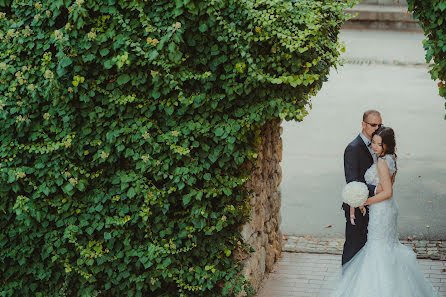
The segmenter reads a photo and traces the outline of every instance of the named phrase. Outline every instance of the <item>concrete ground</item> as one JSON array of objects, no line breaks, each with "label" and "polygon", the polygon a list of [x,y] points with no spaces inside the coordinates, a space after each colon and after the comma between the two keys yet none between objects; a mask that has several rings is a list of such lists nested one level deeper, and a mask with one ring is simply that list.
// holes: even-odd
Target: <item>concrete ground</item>
[{"label": "concrete ground", "polygon": [[283,142],[284,148],[282,166],[283,171],[282,192],[282,233],[290,235],[306,235],[334,237],[343,237],[345,220],[340,209],[341,201],[340,194],[345,183],[343,168],[343,152],[346,145],[360,133],[363,110],[374,109],[381,111],[384,124],[393,128],[396,134],[398,161],[398,172],[394,188],[394,195],[399,205],[399,232],[401,238],[414,237],[418,239],[446,239],[446,141],[445,100],[439,96],[436,82],[432,81],[424,62],[423,35],[416,33],[380,31],[355,31],[343,30],[340,37],[346,44],[345,60],[349,63],[331,72],[330,77],[316,97],[312,98],[312,110],[302,123],[284,122]]},{"label": "concrete ground", "polygon": [[[264,282],[262,287],[258,292],[257,297],[316,297],[327,296],[333,289],[333,280],[337,278],[340,274],[341,266],[341,255],[320,254],[298,253],[283,253],[283,256],[275,266],[272,272]],[[417,260],[425,276],[431,283],[436,288],[446,297],[446,261],[435,261],[428,259]]]}]

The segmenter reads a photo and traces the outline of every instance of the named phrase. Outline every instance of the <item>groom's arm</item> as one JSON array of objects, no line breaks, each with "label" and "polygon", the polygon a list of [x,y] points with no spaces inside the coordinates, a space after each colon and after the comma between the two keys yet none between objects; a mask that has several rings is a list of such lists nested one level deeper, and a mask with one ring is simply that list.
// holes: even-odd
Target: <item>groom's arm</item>
[{"label": "groom's arm", "polygon": [[[369,191],[369,197],[371,197],[378,193],[378,190],[376,186],[372,185],[366,183],[367,186]],[[376,188],[376,192],[375,194],[375,190]]]},{"label": "groom's arm", "polygon": [[[346,182],[349,183],[353,181],[363,181],[363,177],[360,176],[359,171],[360,173],[359,166],[359,148],[350,145],[345,149],[344,156],[344,170]],[[369,192],[369,197],[374,196],[376,187],[374,185],[366,184],[368,188]]]},{"label": "groom's arm", "polygon": [[360,181],[359,170],[359,153],[357,149],[351,145],[347,146],[344,152],[344,170],[346,182],[349,183],[353,181]]}]

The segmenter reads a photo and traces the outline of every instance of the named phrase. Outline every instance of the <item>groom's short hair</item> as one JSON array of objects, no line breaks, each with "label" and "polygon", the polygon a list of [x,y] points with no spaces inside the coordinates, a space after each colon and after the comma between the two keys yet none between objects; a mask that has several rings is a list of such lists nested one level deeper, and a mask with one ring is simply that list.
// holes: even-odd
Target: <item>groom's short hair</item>
[{"label": "groom's short hair", "polygon": [[381,113],[375,110],[368,110],[364,112],[363,117],[363,121],[366,122],[367,118],[371,115],[382,116],[379,114]]}]

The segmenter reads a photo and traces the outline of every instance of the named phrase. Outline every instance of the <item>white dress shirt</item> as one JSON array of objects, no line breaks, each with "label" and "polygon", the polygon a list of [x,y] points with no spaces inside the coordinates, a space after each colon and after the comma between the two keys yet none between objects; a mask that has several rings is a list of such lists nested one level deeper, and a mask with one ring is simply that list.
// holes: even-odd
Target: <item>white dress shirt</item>
[{"label": "white dress shirt", "polygon": [[374,152],[371,147],[370,142],[371,144],[371,140],[370,140],[366,137],[364,136],[362,132],[361,131],[360,136],[361,138],[365,144],[371,155],[375,163],[376,159],[376,156]]},{"label": "white dress shirt", "polygon": [[[364,142],[370,153],[372,157],[374,162],[378,161],[376,155],[369,144],[371,143],[371,139],[370,141],[361,131],[360,136],[361,138]],[[376,196],[376,189],[375,187],[374,193]]]}]

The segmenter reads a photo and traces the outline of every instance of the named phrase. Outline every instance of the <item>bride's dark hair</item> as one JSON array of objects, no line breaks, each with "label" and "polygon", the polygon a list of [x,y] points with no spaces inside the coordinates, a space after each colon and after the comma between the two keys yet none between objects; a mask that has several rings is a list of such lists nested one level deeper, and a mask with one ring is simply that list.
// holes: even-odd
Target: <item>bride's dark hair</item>
[{"label": "bride's dark hair", "polygon": [[392,128],[382,126],[376,130],[372,135],[372,139],[374,135],[376,135],[380,136],[382,140],[383,150],[383,155],[389,154],[394,156],[395,160],[395,168],[397,171],[396,161],[397,157],[396,152],[396,145],[394,132]]},{"label": "bride's dark hair", "polygon": [[[374,135],[378,135],[382,138],[383,150],[383,154],[390,154],[395,155],[396,147],[395,137],[394,132],[392,128],[382,126],[376,130],[372,135],[372,139]],[[386,146],[384,151],[384,145]]]}]

